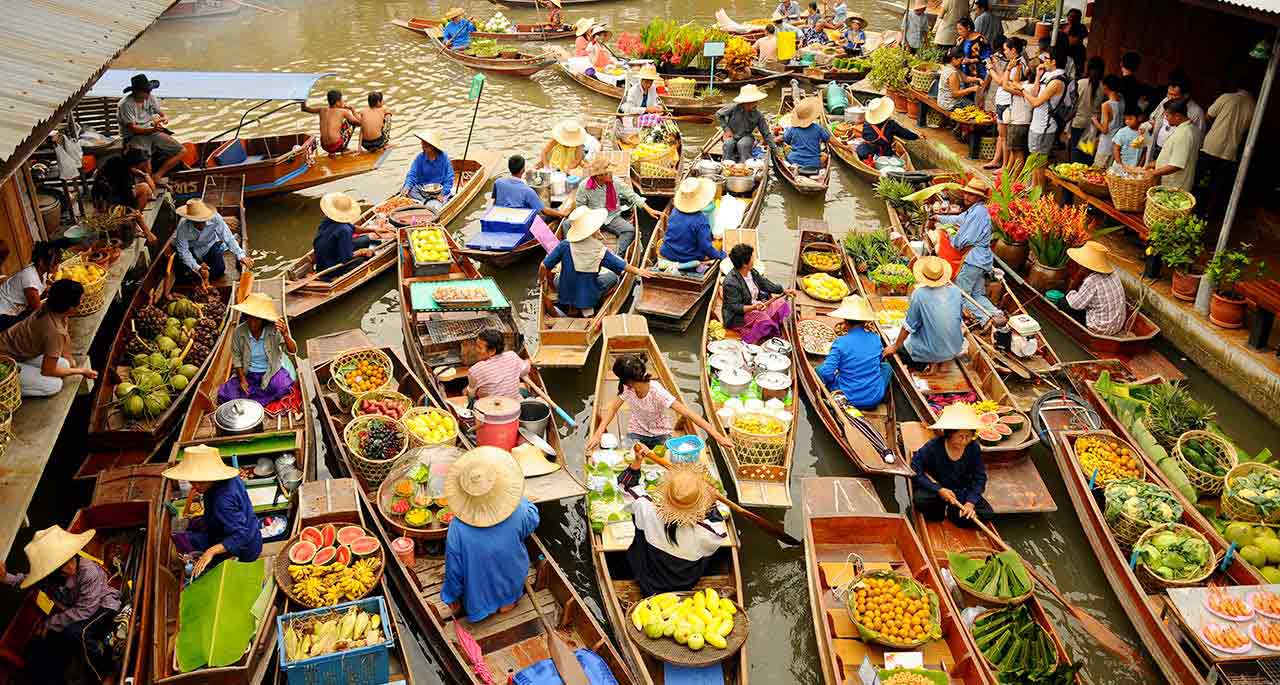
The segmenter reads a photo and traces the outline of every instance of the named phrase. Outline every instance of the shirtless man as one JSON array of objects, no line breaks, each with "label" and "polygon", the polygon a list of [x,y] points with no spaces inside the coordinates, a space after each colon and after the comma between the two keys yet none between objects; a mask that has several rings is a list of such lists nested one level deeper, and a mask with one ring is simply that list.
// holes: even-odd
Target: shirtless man
[{"label": "shirtless man", "polygon": [[344,103],[341,90],[329,90],[327,94],[328,107],[311,107],[305,101],[301,105],[301,110],[306,113],[319,115],[322,149],[332,155],[345,151],[352,134],[353,127],[358,126],[362,123],[350,106]]},{"label": "shirtless man", "polygon": [[378,91],[371,91],[367,97],[369,108],[361,111],[357,115],[361,132],[361,146],[367,151],[376,151],[385,147],[388,141],[389,136],[386,126],[387,119],[393,114],[383,106],[383,94]]}]

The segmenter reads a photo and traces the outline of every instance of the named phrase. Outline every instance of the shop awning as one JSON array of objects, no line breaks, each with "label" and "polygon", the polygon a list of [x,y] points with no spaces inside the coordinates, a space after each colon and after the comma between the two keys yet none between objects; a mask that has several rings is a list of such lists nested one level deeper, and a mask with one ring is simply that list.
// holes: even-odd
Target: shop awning
[{"label": "shop awning", "polygon": [[149,79],[159,81],[160,85],[154,93],[162,99],[243,100],[287,100],[302,101],[307,99],[315,82],[333,73],[237,72],[162,71],[142,69],[113,69],[107,71],[87,93],[87,97],[101,97],[120,98],[134,74],[145,73]]}]

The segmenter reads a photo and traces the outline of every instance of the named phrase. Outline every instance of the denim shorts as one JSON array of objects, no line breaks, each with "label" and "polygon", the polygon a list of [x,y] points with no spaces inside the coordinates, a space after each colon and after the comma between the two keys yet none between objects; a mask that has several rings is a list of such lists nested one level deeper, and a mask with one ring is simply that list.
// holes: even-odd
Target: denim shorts
[{"label": "denim shorts", "polygon": [[1040,153],[1048,155],[1052,150],[1054,142],[1057,136],[1056,130],[1044,133],[1029,132],[1028,137],[1028,151],[1033,154]]},{"label": "denim shorts", "polygon": [[1004,112],[1009,109],[1010,105],[995,104],[995,108],[996,120],[999,123],[1004,123]]}]

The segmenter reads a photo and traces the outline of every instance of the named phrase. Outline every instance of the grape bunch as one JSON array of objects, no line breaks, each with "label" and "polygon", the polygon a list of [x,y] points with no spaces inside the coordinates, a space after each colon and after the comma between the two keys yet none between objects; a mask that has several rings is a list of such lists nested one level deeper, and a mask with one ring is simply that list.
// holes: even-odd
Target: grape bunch
[{"label": "grape bunch", "polygon": [[143,339],[136,335],[132,335],[128,340],[126,344],[126,352],[131,356],[150,353],[151,349]]},{"label": "grape bunch", "polygon": [[370,421],[367,429],[360,432],[359,437],[360,451],[365,458],[374,460],[387,459],[393,457],[400,452],[403,446],[404,437],[387,422],[378,420]]},{"label": "grape bunch", "polygon": [[162,310],[149,304],[140,308],[134,318],[138,333],[144,338],[153,339],[161,335],[165,328],[168,316]]}]

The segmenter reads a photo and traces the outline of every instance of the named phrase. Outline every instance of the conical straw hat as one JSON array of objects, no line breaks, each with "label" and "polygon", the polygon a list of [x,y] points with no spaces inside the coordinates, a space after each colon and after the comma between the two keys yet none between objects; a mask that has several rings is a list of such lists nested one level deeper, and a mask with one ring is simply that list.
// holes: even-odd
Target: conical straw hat
[{"label": "conical straw hat", "polygon": [[30,569],[20,585],[21,590],[30,587],[55,571],[83,549],[93,537],[96,531],[92,529],[79,533],[70,533],[57,524],[37,532],[24,549],[28,560]]},{"label": "conical straw hat", "polygon": [[278,306],[270,296],[264,293],[252,293],[242,302],[233,306],[234,309],[246,315],[272,322],[279,320],[282,316]]},{"label": "conical straw hat", "polygon": [[223,462],[217,449],[206,445],[198,445],[184,448],[182,460],[179,464],[167,469],[163,472],[164,477],[174,480],[181,480],[197,482],[210,482],[230,479],[239,475],[238,469]]},{"label": "conical straw hat", "polygon": [[980,420],[977,413],[971,405],[957,402],[943,408],[937,421],[929,427],[934,430],[980,430],[985,427]]},{"label": "conical straw hat", "polygon": [[491,527],[505,520],[517,509],[523,496],[525,481],[520,466],[508,451],[492,446],[482,446],[468,451],[451,466],[445,481],[445,494],[458,519],[475,527]]}]

